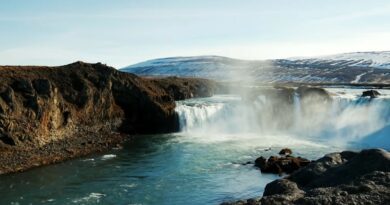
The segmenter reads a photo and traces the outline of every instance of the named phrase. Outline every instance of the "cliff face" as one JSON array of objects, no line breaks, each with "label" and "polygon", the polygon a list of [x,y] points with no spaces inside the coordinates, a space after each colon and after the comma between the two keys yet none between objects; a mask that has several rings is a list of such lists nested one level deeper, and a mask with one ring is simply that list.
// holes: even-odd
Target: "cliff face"
[{"label": "cliff face", "polygon": [[203,80],[192,79],[144,79],[128,73],[123,73],[102,64],[90,64],[78,62],[72,64],[55,68],[45,67],[28,67],[0,66],[0,137],[0,173],[23,170],[32,166],[37,166],[88,153],[118,143],[124,139],[123,134],[141,134],[160,133],[176,131],[178,127],[177,116],[174,111],[176,99],[183,99],[194,96],[210,95],[214,89],[212,82]]}]

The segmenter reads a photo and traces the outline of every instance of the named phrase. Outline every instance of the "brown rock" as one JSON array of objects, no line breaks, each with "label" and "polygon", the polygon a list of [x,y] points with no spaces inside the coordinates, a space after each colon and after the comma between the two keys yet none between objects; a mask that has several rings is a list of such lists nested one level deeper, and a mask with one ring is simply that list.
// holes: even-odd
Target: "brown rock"
[{"label": "brown rock", "polygon": [[291,155],[292,154],[292,150],[288,148],[283,148],[279,153],[279,155]]},{"label": "brown rock", "polygon": [[[267,161],[264,157],[260,157],[255,160],[255,166],[259,168],[264,173],[271,173],[278,174],[287,173],[291,173],[303,167],[308,165],[311,161],[304,158],[298,157],[288,156],[290,155],[283,157],[272,156],[268,158],[268,160]],[[289,149],[284,153],[290,153],[288,151],[293,152]],[[280,153],[282,153],[283,149]]]},{"label": "brown rock", "polygon": [[19,66],[0,66],[0,156],[0,172],[4,173],[27,169],[29,167],[56,162],[97,151],[105,150],[120,144],[131,134],[163,133],[177,131],[179,127],[177,114],[174,112],[175,100],[188,98],[192,96],[199,97],[212,95],[215,83],[208,80],[197,79],[163,78],[159,79],[141,78],[133,74],[121,72],[100,63],[92,64],[78,62],[67,65],[57,67]]}]

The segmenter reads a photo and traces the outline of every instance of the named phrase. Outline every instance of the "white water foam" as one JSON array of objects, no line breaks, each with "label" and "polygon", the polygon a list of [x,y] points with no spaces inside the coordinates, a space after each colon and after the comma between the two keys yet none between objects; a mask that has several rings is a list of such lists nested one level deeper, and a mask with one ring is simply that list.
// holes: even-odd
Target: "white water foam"
[{"label": "white water foam", "polygon": [[121,184],[120,187],[129,188],[133,188],[137,187],[137,184],[133,183],[129,184]]},{"label": "white water foam", "polygon": [[72,202],[76,204],[84,203],[89,202],[100,202],[100,199],[105,196],[107,195],[100,193],[95,193],[93,192],[91,193],[87,196],[73,200]]},{"label": "white water foam", "polygon": [[[301,102],[298,96],[294,96],[294,104],[289,112],[275,114],[275,103],[263,97],[259,97],[251,104],[242,101],[239,97],[224,99],[229,96],[218,96],[207,99],[190,100],[178,102],[176,110],[179,116],[182,131],[181,135],[188,136],[183,140],[194,140],[205,143],[227,141],[247,141],[263,147],[300,145],[307,146],[325,146],[329,145],[341,147],[346,147],[352,144],[360,144],[365,147],[379,146],[383,148],[390,148],[390,141],[385,137],[387,132],[385,127],[390,125],[390,98],[385,94],[380,98],[372,100],[360,97],[362,90],[340,89],[330,89],[333,99],[330,105],[322,103],[312,103]],[[290,121],[289,115],[293,116]],[[376,131],[381,133],[375,135]]]},{"label": "white water foam", "polygon": [[103,155],[101,158],[102,160],[106,160],[115,158],[117,156],[114,154],[105,154],[107,155]]}]

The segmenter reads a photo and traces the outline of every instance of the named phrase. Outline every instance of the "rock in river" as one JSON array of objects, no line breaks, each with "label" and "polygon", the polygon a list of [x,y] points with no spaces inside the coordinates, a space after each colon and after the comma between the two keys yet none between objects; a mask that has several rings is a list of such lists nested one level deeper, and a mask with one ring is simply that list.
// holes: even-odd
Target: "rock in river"
[{"label": "rock in river", "polygon": [[279,154],[283,156],[280,157],[276,156],[272,156],[267,159],[261,156],[255,160],[255,166],[259,168],[260,168],[261,172],[266,173],[282,174],[283,173],[291,173],[309,164],[310,160],[304,158],[292,156],[288,155],[292,153],[291,149],[285,148],[280,151]]},{"label": "rock in river", "polygon": [[377,98],[377,97],[381,95],[377,90],[366,90],[368,91],[363,91],[362,96],[363,97]]}]

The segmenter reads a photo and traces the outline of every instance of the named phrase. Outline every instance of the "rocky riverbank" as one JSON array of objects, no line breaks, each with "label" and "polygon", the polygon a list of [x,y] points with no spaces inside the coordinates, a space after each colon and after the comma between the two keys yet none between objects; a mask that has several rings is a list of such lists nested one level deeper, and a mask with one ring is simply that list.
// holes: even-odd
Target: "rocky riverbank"
[{"label": "rocky riverbank", "polygon": [[251,199],[232,202],[226,202],[221,204],[228,205],[258,205],[297,204],[366,204],[384,205],[390,203],[390,153],[384,150],[378,149],[372,149],[359,152],[344,151],[344,152],[329,154],[313,162],[301,169],[284,178],[276,180],[266,185],[263,197],[258,199]]},{"label": "rocky riverbank", "polygon": [[25,170],[29,168],[62,161],[68,159],[111,148],[120,144],[132,134],[148,134],[172,132],[177,131],[179,127],[177,115],[174,111],[175,101],[193,97],[205,97],[210,96],[218,89],[218,85],[210,80],[178,78],[162,78],[158,79],[142,78],[132,74],[120,72],[113,68],[99,63],[95,64],[78,62],[64,66],[57,67],[21,66],[0,66],[0,174]]}]

